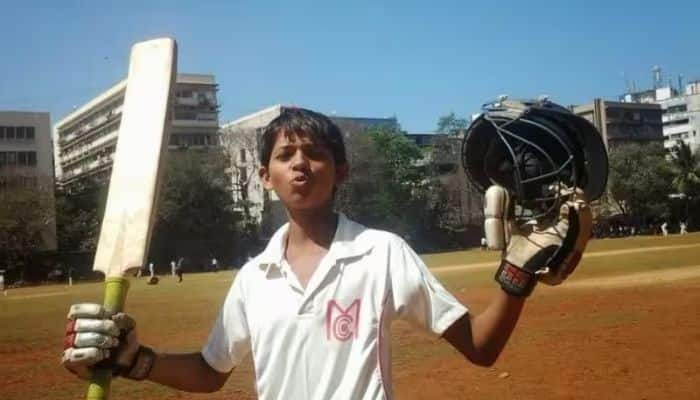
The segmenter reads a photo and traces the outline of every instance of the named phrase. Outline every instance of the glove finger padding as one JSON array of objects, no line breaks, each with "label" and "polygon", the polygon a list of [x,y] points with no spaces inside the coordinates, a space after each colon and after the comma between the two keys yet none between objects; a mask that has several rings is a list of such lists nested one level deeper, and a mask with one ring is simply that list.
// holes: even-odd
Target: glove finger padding
[{"label": "glove finger padding", "polygon": [[509,231],[508,215],[510,208],[510,197],[506,189],[498,185],[491,185],[484,194],[484,229],[487,247],[492,250],[504,250],[509,242],[510,230]]},{"label": "glove finger padding", "polygon": [[567,219],[567,229],[561,245],[547,263],[547,268],[545,272],[538,275],[540,281],[550,285],[557,285],[563,282],[575,269],[579,263],[588,241],[591,235],[592,225],[592,213],[588,204],[581,200],[574,200],[566,203],[562,208],[562,213],[559,220]]},{"label": "glove finger padding", "polygon": [[95,347],[81,348],[73,348],[71,347],[64,350],[61,360],[62,365],[70,372],[82,379],[89,379],[92,373],[90,367],[108,358],[110,354],[110,350],[100,349]]},{"label": "glove finger padding", "polygon": [[129,315],[122,313],[111,315],[100,304],[76,304],[71,306],[68,316],[69,320],[66,328],[64,340],[64,350],[62,358],[62,363],[66,369],[84,379],[88,379],[91,375],[90,368],[98,364],[102,367],[113,369],[118,374],[129,375],[140,350],[135,329],[135,322]]}]

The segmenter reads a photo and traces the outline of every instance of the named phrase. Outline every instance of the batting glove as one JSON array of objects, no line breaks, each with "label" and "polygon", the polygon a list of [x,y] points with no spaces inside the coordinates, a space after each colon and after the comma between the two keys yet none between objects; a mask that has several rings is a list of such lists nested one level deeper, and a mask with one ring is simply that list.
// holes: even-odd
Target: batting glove
[{"label": "batting glove", "polygon": [[112,369],[115,375],[123,376],[130,379],[142,380],[147,377],[153,365],[155,354],[152,349],[139,345],[135,328],[135,322],[129,315],[122,313],[111,315],[99,304],[82,303],[71,306],[68,315],[68,323],[66,327],[62,360],[63,366],[72,373],[83,379],[89,379],[92,374],[91,367],[102,367]]},{"label": "batting glove", "polygon": [[538,280],[550,285],[560,284],[574,271],[579,262],[591,234],[592,216],[589,204],[583,199],[581,190],[570,190],[569,200],[562,204],[556,218],[548,221],[533,220],[519,225],[508,218],[510,204],[508,192],[500,186],[492,186],[486,191],[485,208],[485,224],[486,236],[489,247],[495,249],[504,249],[501,264],[494,278],[508,294],[519,296],[529,296]]}]

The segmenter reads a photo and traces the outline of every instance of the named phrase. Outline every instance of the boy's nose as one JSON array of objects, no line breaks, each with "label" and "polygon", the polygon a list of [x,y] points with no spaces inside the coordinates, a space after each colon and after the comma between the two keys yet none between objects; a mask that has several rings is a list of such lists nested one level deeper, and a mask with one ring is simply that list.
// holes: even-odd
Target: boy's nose
[{"label": "boy's nose", "polygon": [[292,167],[295,169],[301,168],[305,168],[308,164],[308,160],[306,156],[304,155],[302,151],[297,151],[292,158]]}]

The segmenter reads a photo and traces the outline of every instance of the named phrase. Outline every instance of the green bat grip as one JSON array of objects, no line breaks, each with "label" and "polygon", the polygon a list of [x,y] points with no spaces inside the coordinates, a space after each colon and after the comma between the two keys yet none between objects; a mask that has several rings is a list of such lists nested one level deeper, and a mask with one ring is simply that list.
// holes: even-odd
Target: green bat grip
[{"label": "green bat grip", "polygon": [[[107,278],[105,282],[105,287],[104,308],[111,313],[116,313],[123,310],[126,297],[129,287],[129,282],[126,278],[120,277],[114,277],[112,278]],[[94,371],[89,385],[86,400],[105,400],[109,399],[110,393],[110,385],[112,377],[112,370],[101,368]]]}]

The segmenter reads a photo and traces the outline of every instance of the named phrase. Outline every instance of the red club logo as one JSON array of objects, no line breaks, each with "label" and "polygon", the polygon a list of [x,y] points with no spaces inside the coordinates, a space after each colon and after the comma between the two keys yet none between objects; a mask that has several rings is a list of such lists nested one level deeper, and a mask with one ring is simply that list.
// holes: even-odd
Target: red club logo
[{"label": "red club logo", "polygon": [[330,300],[327,307],[326,320],[327,339],[331,340],[332,337],[340,341],[346,341],[357,336],[360,308],[360,299],[356,299],[345,309],[334,300]]}]

